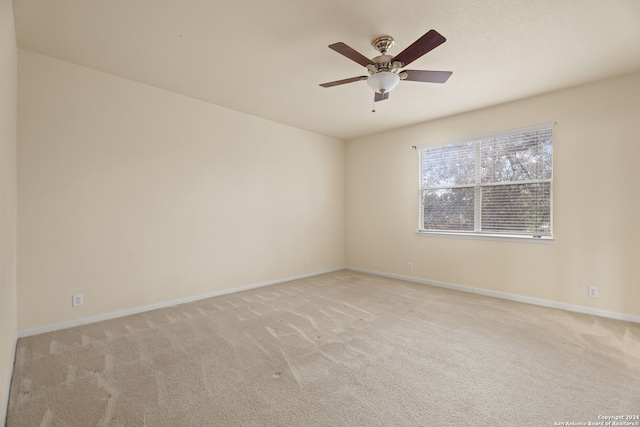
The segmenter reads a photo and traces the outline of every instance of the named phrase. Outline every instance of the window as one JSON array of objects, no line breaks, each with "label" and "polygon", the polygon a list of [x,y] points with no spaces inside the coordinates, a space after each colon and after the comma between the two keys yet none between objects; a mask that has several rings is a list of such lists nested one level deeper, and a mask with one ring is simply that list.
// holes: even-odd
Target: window
[{"label": "window", "polygon": [[552,140],[553,124],[549,124],[463,140],[442,146],[419,146],[420,170],[419,194],[420,206],[419,232],[495,236],[531,237],[544,239],[552,237]]}]

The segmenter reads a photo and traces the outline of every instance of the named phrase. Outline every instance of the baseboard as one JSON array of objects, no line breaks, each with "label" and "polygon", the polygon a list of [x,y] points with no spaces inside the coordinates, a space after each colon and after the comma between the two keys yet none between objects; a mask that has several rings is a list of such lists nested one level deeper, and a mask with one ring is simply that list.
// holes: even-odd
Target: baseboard
[{"label": "baseboard", "polygon": [[19,338],[18,332],[16,332],[13,345],[12,354],[10,362],[4,399],[2,403],[2,410],[0,414],[0,427],[5,427],[8,410],[9,398],[10,392],[14,369],[18,338]]},{"label": "baseboard", "polygon": [[153,310],[201,300],[209,298],[238,292],[295,280],[319,275],[346,269],[343,266],[306,274],[277,279],[219,291],[158,303],[107,313],[41,326],[20,330],[18,332],[18,337],[26,337],[40,334],[69,328],[131,315]]},{"label": "baseboard", "polygon": [[482,289],[467,286],[429,280],[413,277],[371,270],[352,267],[345,267],[349,270],[381,276],[422,284],[493,297],[535,305],[592,315],[637,323],[640,323],[640,316],[636,316],[625,314],[601,310],[542,299],[501,292]]},{"label": "baseboard", "polygon": [[[92,323],[126,316],[214,297],[257,288],[337,271],[344,269],[417,283],[488,296],[520,302],[547,307],[627,321],[640,323],[640,316],[636,316],[612,312],[536,298],[501,292],[476,288],[468,286],[447,283],[373,270],[342,266],[335,268],[248,285],[174,300],[148,305],[92,316],[20,330],[17,333],[16,338],[26,337]],[[13,356],[15,359],[15,343]]]}]

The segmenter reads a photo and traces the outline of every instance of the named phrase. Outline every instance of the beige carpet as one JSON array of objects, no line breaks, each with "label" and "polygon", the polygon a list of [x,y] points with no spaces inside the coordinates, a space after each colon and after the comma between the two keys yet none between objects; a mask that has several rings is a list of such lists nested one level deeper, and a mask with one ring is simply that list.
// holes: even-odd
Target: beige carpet
[{"label": "beige carpet", "polygon": [[377,426],[553,426],[555,422],[596,422],[600,416],[640,413],[640,325],[512,302],[347,271],[342,271],[56,332],[19,339],[9,407],[7,426]]}]

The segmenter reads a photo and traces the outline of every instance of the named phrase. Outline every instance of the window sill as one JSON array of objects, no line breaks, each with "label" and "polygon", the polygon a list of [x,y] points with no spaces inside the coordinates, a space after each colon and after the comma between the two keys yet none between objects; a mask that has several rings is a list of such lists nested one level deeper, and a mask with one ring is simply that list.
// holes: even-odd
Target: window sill
[{"label": "window sill", "polygon": [[422,237],[453,238],[461,239],[480,240],[505,241],[510,242],[532,243],[537,244],[551,244],[556,240],[550,236],[545,236],[537,237],[517,235],[489,234],[462,233],[448,232],[418,231],[416,234]]}]

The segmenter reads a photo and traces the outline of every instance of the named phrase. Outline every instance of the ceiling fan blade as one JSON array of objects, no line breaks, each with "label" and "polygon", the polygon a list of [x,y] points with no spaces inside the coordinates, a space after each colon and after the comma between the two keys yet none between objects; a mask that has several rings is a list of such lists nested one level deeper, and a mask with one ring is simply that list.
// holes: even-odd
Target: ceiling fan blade
[{"label": "ceiling fan blade", "polygon": [[375,92],[374,101],[375,102],[386,100],[389,98],[389,92],[379,93],[380,92]]},{"label": "ceiling fan blade", "polygon": [[399,61],[405,66],[409,64],[446,41],[446,39],[435,30],[430,30],[411,45],[394,57],[394,61]]},{"label": "ceiling fan blade", "polygon": [[453,73],[449,71],[439,71],[417,70],[404,70],[403,72],[407,74],[406,80],[410,81],[414,81],[436,83],[445,83]]},{"label": "ceiling fan blade", "polygon": [[339,42],[334,44],[329,45],[329,49],[330,48],[348,58],[358,63],[363,66],[371,65],[375,64],[372,61],[344,43]]},{"label": "ceiling fan blade", "polygon": [[366,76],[357,76],[359,77],[354,77],[346,79],[331,82],[320,84],[321,87],[325,87],[326,88],[335,86],[354,82],[358,81],[365,80],[369,77]]}]

